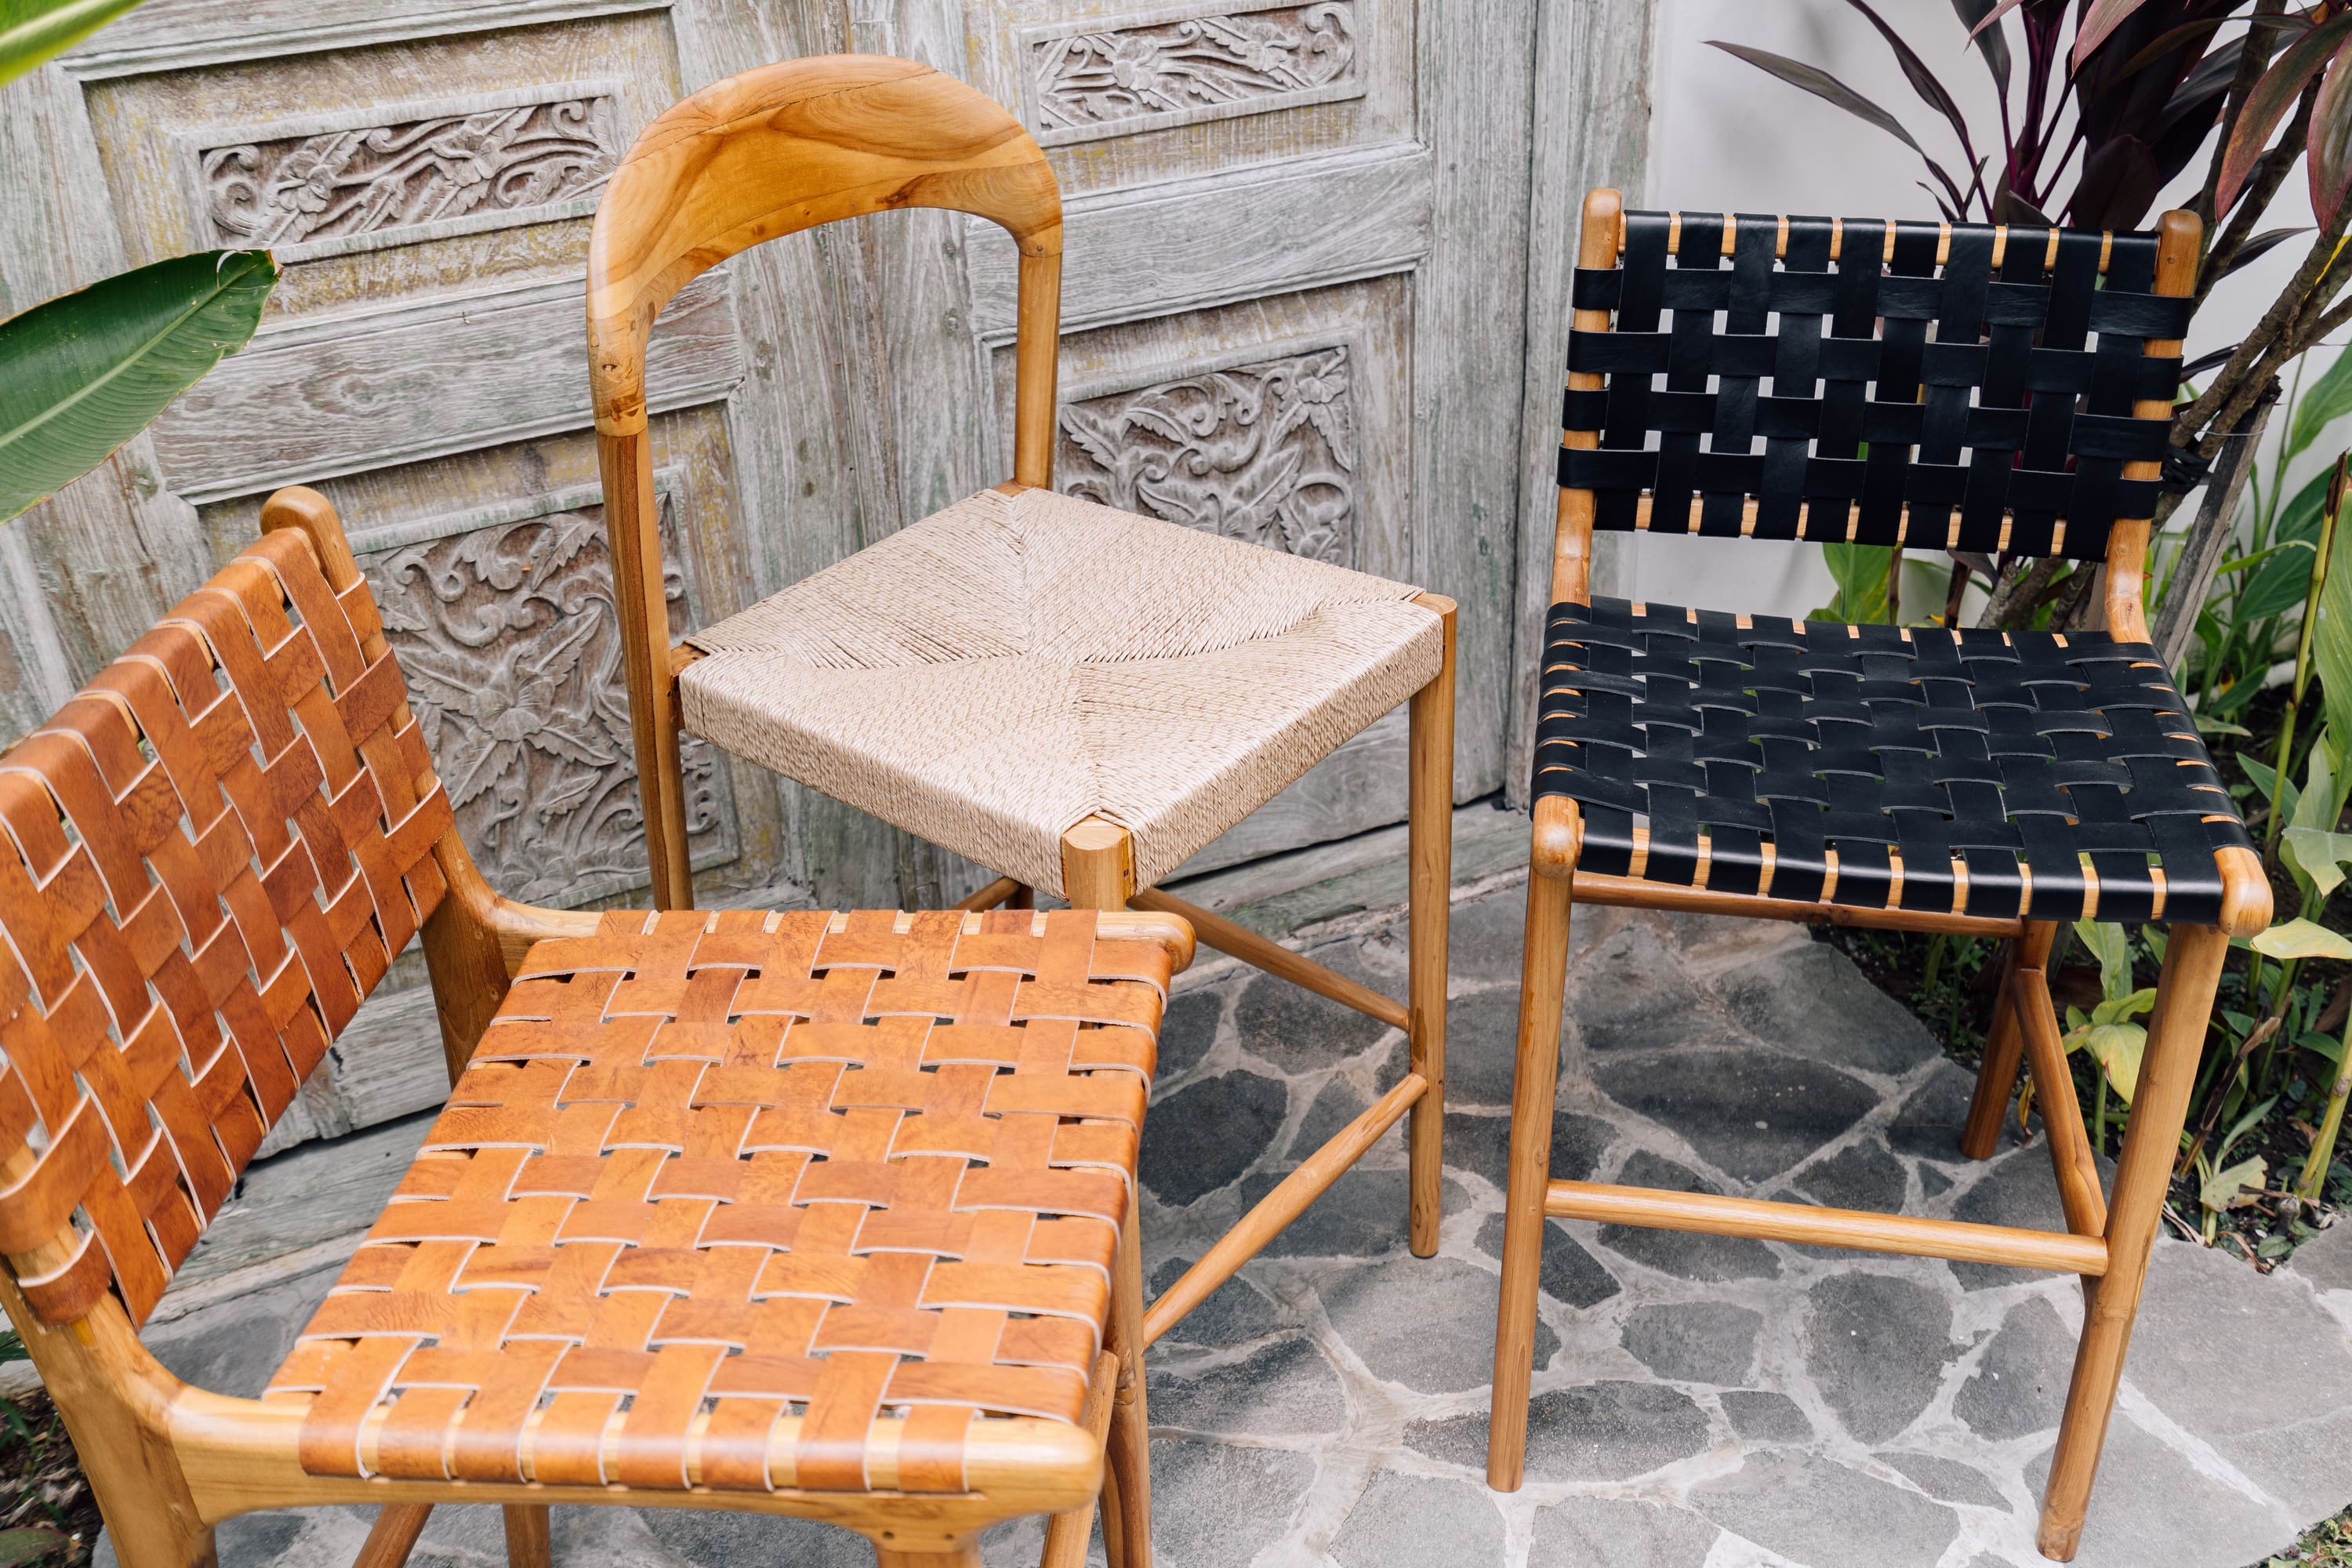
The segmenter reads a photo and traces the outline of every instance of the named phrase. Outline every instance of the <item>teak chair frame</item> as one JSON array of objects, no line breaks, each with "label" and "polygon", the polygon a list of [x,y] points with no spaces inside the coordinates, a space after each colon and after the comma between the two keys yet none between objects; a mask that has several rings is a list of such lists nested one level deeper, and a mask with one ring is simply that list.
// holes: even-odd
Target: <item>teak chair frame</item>
[{"label": "teak chair frame", "polygon": [[[1131,1289],[1116,1291],[1082,1428],[1028,1417],[992,1423],[992,1440],[969,1454],[964,1494],[896,1492],[883,1485],[866,1492],[779,1487],[765,1492],[335,1477],[306,1472],[297,1454],[305,1413],[298,1406],[214,1394],[181,1382],[142,1343],[121,1298],[107,1289],[80,1318],[53,1326],[34,1310],[18,1281],[47,1276],[76,1255],[74,1232],[0,1260],[0,1300],[65,1421],[121,1561],[130,1568],[211,1568],[215,1524],[255,1510],[342,1504],[381,1505],[357,1568],[401,1568],[436,1503],[502,1504],[509,1560],[513,1568],[550,1568],[549,1507],[555,1503],[719,1510],[789,1516],[832,1523],[867,1536],[882,1565],[977,1565],[980,1530],[1005,1517],[1051,1513],[1045,1568],[1082,1564],[1104,1468],[1111,1391],[1141,1351],[1131,1209],[1118,1267]],[[451,1082],[457,1082],[536,942],[595,935],[599,914],[520,904],[491,890],[453,825],[431,847],[447,892],[420,930]],[[308,538],[334,592],[366,594],[365,583],[331,505],[314,490],[280,489],[262,508],[262,531],[294,529]],[[1194,950],[1191,932],[1180,919],[1140,910],[1101,916],[1107,934],[1160,942],[1181,971]],[[28,1177],[34,1156],[21,1145],[0,1175],[12,1189]],[[387,652],[380,631],[361,645],[372,661]],[[394,710],[396,724],[410,722],[404,697]]]},{"label": "teak chair frame", "polygon": [[[2079,1539],[2230,937],[2252,935],[2268,925],[2272,897],[2257,857],[2241,848],[2216,851],[2224,890],[2219,926],[2173,925],[2110,1205],[2104,1196],[2063,1047],[2045,967],[2056,933],[2056,921],[1807,902],[1707,889],[1704,869],[1690,887],[1578,871],[1584,831],[1576,802],[1548,795],[1535,804],[1487,1469],[1490,1486],[1509,1492],[1522,1484],[1544,1226],[1550,1216],[2076,1273],[2084,1291],[2084,1323],[2043,1501],[2037,1541],[2047,1557],[2071,1560]],[[2003,941],[2002,984],[1960,1147],[1974,1160],[1991,1156],[2023,1061],[2037,1094],[2066,1224],[2064,1233],[1551,1178],[1549,1164],[1572,903],[1997,936]],[[2145,519],[2115,522],[2105,559],[2105,626],[2121,639],[2147,641],[2143,591],[2150,523]],[[1595,494],[1564,486],[1559,493],[1550,602],[1590,605]],[[2172,211],[2160,221],[2155,293],[2184,297],[2193,289],[2201,229],[2194,216]],[[1625,228],[1620,193],[1598,188],[1583,204],[1579,266],[1597,269],[1616,267]],[[1578,309],[1573,324],[1582,331],[1610,331],[1609,310]],[[1570,373],[1570,392],[1602,389],[1601,374]],[[2134,410],[2140,418],[2167,417],[2169,400],[2144,400]],[[1594,448],[1596,432],[1566,430],[1564,447]],[[2156,462],[2126,465],[2126,479],[2156,479]],[[2179,342],[2148,342],[2146,353],[2177,356]]]},{"label": "teak chair frame", "polygon": [[[961,82],[912,62],[866,55],[783,61],[719,83],[661,115],[617,170],[599,207],[589,257],[588,312],[593,392],[656,906],[693,908],[681,773],[677,675],[702,652],[673,638],[664,595],[645,388],[646,345],[665,301],[699,273],[757,243],[833,221],[901,207],[937,207],[973,214],[1004,227],[1018,247],[1013,474],[1003,492],[1052,487],[1063,232],[1057,184],[1040,147],[1001,106]],[[1410,1068],[1401,1081],[1287,1176],[1145,1311],[1141,1342],[1148,1345],[1229,1279],[1402,1119],[1410,1118],[1410,1250],[1425,1258],[1436,1251],[1441,1205],[1446,921],[1450,886],[1455,607],[1450,599],[1421,595],[1444,626],[1442,668],[1409,702],[1410,994],[1404,1006],[1215,913],[1135,882],[1133,839],[1118,822],[1092,816],[1066,829],[1061,849],[1066,894],[1072,905],[1114,910],[1133,907],[1182,916],[1207,945],[1406,1032]],[[1114,1478],[1143,1464],[1143,1394],[1130,1366],[1123,1365],[1112,1447]],[[1148,1562],[1149,1501],[1139,1488],[1117,1489],[1126,1540],[1146,1544],[1113,1560],[1124,1566]],[[1027,906],[1034,889],[1003,877],[958,907]]]}]

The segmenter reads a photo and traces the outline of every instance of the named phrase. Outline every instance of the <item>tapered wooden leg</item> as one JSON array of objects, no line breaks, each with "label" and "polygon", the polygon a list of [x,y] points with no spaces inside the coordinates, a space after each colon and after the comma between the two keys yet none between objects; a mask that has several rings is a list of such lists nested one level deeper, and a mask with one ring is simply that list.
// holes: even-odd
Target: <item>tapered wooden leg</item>
[{"label": "tapered wooden leg", "polygon": [[1451,602],[1425,595],[1422,602],[1440,611],[1445,647],[1439,674],[1410,700],[1410,904],[1409,1013],[1410,1066],[1429,1086],[1409,1113],[1409,1245],[1413,1255],[1427,1258],[1437,1251],[1442,1205],[1444,1047],[1451,878],[1451,819],[1454,705],[1454,607]]},{"label": "tapered wooden leg", "polygon": [[387,1504],[379,1509],[378,1514],[353,1563],[353,1568],[403,1568],[433,1510],[431,1504]]},{"label": "tapered wooden leg", "polygon": [[934,1550],[908,1550],[875,1542],[877,1568],[983,1568],[976,1537],[964,1537]]},{"label": "tapered wooden leg", "polygon": [[1487,1465],[1489,1486],[1512,1492],[1521,1486],[1536,1326],[1540,1258],[1546,1223],[1546,1200],[1571,903],[1571,879],[1530,872],[1528,887],[1506,1200],[1504,1237]]},{"label": "tapered wooden leg", "polygon": [[2010,978],[2018,968],[2043,969],[2056,935],[2055,921],[2030,921],[2024,938],[2004,942],[1993,1016],[1960,1143],[1961,1150],[1969,1159],[1986,1159],[1996,1152],[2001,1124],[2008,1111],[2022,1062],[2023,1038],[2011,994]]},{"label": "tapered wooden leg", "polygon": [[[1107,1550],[1113,1568],[1151,1568],[1151,1544],[1148,1425],[1144,1383],[1141,1373],[1143,1310],[1139,1240],[1132,1207],[1124,1225],[1113,1281],[1110,1321],[1106,1348],[1119,1358],[1118,1374],[1105,1450],[1108,1480],[1104,1495]],[[1115,1535],[1109,1524],[1114,1516],[1118,1521]]]},{"label": "tapered wooden leg", "polygon": [[548,1505],[508,1504],[502,1509],[509,1568],[551,1568],[551,1548]]},{"label": "tapered wooden leg", "polygon": [[2084,1322],[2043,1500],[2038,1543],[2044,1556],[2069,1561],[2076,1550],[2197,1071],[2228,941],[2216,928],[2172,928],[2107,1218],[2108,1266],[2096,1291],[2086,1300]]}]

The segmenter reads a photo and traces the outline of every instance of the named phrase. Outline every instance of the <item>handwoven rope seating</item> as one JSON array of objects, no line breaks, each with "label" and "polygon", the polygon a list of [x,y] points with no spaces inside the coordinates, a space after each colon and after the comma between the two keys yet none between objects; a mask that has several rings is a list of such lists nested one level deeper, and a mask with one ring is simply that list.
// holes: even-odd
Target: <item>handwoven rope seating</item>
[{"label": "handwoven rope seating", "polygon": [[[830,1521],[866,1534],[884,1563],[977,1563],[976,1531],[1013,1513],[1049,1512],[1048,1563],[1082,1562],[1122,1363],[1142,1350],[1132,1245],[1136,1157],[1169,980],[1192,952],[1181,921],[1143,911],[554,912],[494,895],[458,838],[371,593],[323,497],[289,489],[267,503],[264,535],[0,761],[0,1299],[59,1406],[125,1568],[189,1568],[213,1560],[212,1526],[251,1510],[358,1502],[382,1505],[362,1563],[398,1568],[436,1501],[501,1503],[516,1568],[546,1568],[551,1502],[737,1509]],[[258,1400],[185,1385],[142,1346],[137,1332],[263,1139],[402,949],[421,932],[454,1084],[450,1098],[394,1194]]]},{"label": "handwoven rope seating", "polygon": [[[2151,234],[1623,210],[1613,190],[1585,202],[1564,408],[1558,529],[1532,784],[1536,806],[1487,1475],[1504,1490],[1521,1484],[1542,1237],[1548,1215],[2068,1271],[2082,1277],[2085,1320],[2043,1502],[2039,1545],[2062,1561],[2075,1552],[2229,939],[2268,925],[2271,893],[2257,856],[2147,631],[2141,602],[2150,522],[2200,247],[2196,217],[2173,212]],[[1549,1144],[1570,908],[1574,901],[1990,935],[2004,939],[1999,998],[1961,1149],[1990,1156],[2022,1064],[2031,1069],[2067,1229],[2054,1232],[1550,1178]],[[1591,596],[1589,577],[1595,529],[2067,557],[2104,566],[2104,630],[1995,631],[1804,622]],[[2162,973],[2110,1202],[2101,1189],[2044,973],[2060,921],[2168,921]]]}]

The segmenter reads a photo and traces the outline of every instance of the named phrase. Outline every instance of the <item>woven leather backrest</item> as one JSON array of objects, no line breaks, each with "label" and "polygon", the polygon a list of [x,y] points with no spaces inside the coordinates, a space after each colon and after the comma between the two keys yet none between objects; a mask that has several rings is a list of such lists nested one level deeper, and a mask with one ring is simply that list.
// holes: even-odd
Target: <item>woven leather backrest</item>
[{"label": "woven leather backrest", "polygon": [[1627,212],[1619,266],[1577,271],[1575,307],[1614,311],[1613,331],[1571,332],[1570,370],[1606,375],[1606,388],[1567,393],[1564,428],[1599,434],[1598,449],[1562,448],[1559,484],[1595,493],[1595,527],[2100,559],[2113,522],[2151,516],[2157,481],[2121,477],[2126,463],[2163,458],[2167,422],[2133,416],[2136,402],[2173,397],[2180,362],[2144,348],[2184,334],[2190,301],[2155,293],[2158,235],[1798,217]]},{"label": "woven leather backrest", "polygon": [[45,1322],[79,1318],[114,1284],[136,1323],[143,1321],[275,1120],[446,890],[430,851],[452,819],[363,581],[336,595],[304,536],[289,529],[268,534],[186,599],[0,763],[0,1245],[18,1260],[19,1285]]}]

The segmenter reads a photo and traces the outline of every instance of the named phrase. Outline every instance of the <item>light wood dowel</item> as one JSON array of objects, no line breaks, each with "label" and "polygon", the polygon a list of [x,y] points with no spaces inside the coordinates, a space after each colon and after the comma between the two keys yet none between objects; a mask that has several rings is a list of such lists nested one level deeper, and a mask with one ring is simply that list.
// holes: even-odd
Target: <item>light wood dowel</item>
[{"label": "light wood dowel", "polygon": [[2037,1542],[2045,1556],[2070,1561],[2077,1546],[2152,1247],[2208,1029],[2229,938],[2217,928],[2175,926],[2170,934],[2107,1217],[2105,1242],[2109,1264],[2096,1293],[2085,1299],[2084,1321],[2044,1496]]},{"label": "light wood dowel", "polygon": [[2045,969],[2058,928],[2053,921],[2029,921],[2021,936],[2003,945],[2001,975],[1994,995],[1994,1012],[1960,1142],[1961,1152],[1970,1159],[1987,1159],[1997,1150],[2001,1125],[2008,1113],[2021,1063],[2023,1045],[2009,981],[2020,968]]},{"label": "light wood dowel", "polygon": [[[1097,1506],[1093,1502],[1050,1517],[1039,1568],[1084,1568]],[[1080,1424],[1098,1446],[1106,1441],[1113,1406],[1119,1363],[1117,1356],[1107,1350],[1097,1357]]]},{"label": "light wood dowel", "polygon": [[1412,1106],[1409,1136],[1409,1248],[1415,1257],[1429,1258],[1438,1250],[1442,1210],[1444,1058],[1447,994],[1455,668],[1455,605],[1449,600],[1423,594],[1419,602],[1437,611],[1444,626],[1444,650],[1438,675],[1411,699],[1409,708],[1409,1069],[1428,1086]]},{"label": "light wood dowel", "polygon": [[984,911],[1006,905],[1019,894],[1024,885],[1012,878],[1003,876],[950,907],[966,911]]},{"label": "light wood dowel", "polygon": [[1488,1484],[1498,1491],[1517,1491],[1522,1482],[1549,1170],[1570,927],[1572,878],[1531,874],[1528,883],[1517,1044],[1487,1463]]},{"label": "light wood dowel", "polygon": [[382,1506],[355,1559],[352,1568],[404,1568],[433,1510],[432,1504],[393,1503]]},{"label": "light wood dowel", "polygon": [[1546,1212],[1556,1217],[1926,1257],[2086,1275],[2103,1275],[2108,1268],[2108,1246],[2099,1237],[1700,1194],[1554,1180],[1547,1188]]},{"label": "light wood dowel", "polygon": [[1104,1504],[1118,1519],[1115,1539],[1107,1529],[1107,1545],[1115,1541],[1117,1549],[1111,1559],[1115,1568],[1150,1568],[1152,1561],[1148,1424],[1145,1384],[1140,1371],[1144,1348],[1140,1247],[1134,1205],[1130,1204],[1123,1225],[1112,1286],[1111,1311],[1104,1347],[1118,1358],[1118,1369],[1105,1450],[1107,1477],[1115,1480],[1104,1492]]},{"label": "light wood dowel", "polygon": [[1411,1073],[1290,1173],[1181,1277],[1155,1300],[1144,1316],[1143,1337],[1146,1347],[1156,1342],[1296,1219],[1405,1113],[1423,1099],[1429,1086],[1416,1074]]},{"label": "light wood dowel", "polygon": [[2041,1106],[2044,1131],[2068,1227],[2077,1235],[2101,1236],[2105,1230],[2105,1203],[2042,969],[2020,967],[2011,977],[2011,1005],[2023,1032],[2028,1062]]},{"label": "light wood dowel", "polygon": [[1178,915],[1192,922],[1199,941],[1265,972],[1327,997],[1402,1030],[1411,1031],[1411,1016],[1407,1007],[1234,922],[1156,889],[1135,893],[1129,901],[1136,907]]},{"label": "light wood dowel", "polygon": [[509,1568],[551,1568],[551,1511],[548,1505],[508,1504],[502,1510]]},{"label": "light wood dowel", "polygon": [[2019,920],[1780,900],[1655,882],[1638,878],[1605,875],[1580,869],[1576,873],[1577,900],[1583,903],[1832,924],[1844,926],[2002,937],[2018,936],[2025,924]]},{"label": "light wood dowel", "polygon": [[1062,852],[1066,897],[1073,908],[1113,911],[1125,910],[1133,893],[1133,840],[1124,828],[1101,817],[1087,817],[1064,834]]}]

